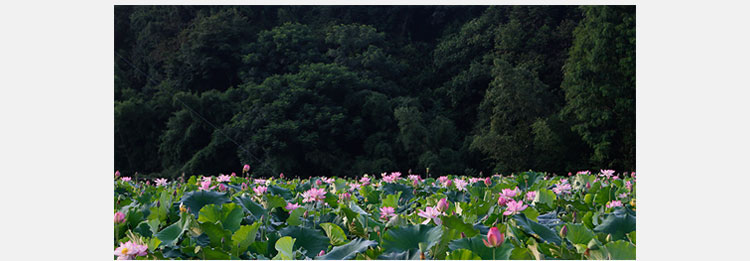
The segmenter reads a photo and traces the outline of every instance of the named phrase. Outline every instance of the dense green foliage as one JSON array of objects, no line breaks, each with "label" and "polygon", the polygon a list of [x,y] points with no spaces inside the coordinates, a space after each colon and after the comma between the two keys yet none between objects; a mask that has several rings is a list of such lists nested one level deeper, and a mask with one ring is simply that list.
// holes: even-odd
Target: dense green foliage
[{"label": "dense green foliage", "polygon": [[119,6],[115,7],[115,167],[128,176],[134,172],[172,177],[184,172],[213,175],[249,163],[258,175],[285,173],[293,176],[338,175],[412,170],[471,175],[528,170],[562,173],[591,168],[635,169],[635,8],[614,6],[378,6]]},{"label": "dense green foliage", "polygon": [[209,176],[192,176],[186,179],[132,179],[128,177],[114,177],[114,255],[121,259],[233,260],[394,260],[631,260],[636,258],[636,173],[617,173],[602,169],[600,173],[581,172],[573,176],[556,177],[536,172],[523,172],[510,176],[493,175],[485,178],[458,176],[445,176],[424,179],[418,175],[403,177],[398,172],[380,176],[346,177],[277,178],[257,179],[229,175]]}]

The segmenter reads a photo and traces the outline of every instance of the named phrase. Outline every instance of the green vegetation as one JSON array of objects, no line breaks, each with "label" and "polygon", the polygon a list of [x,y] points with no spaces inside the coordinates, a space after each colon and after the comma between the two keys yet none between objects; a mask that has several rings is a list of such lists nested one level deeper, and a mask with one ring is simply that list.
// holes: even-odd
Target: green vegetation
[{"label": "green vegetation", "polygon": [[624,171],[635,170],[635,6],[241,6],[115,6],[115,167],[127,176],[135,172],[156,176],[175,177],[182,173],[214,175],[249,163],[257,175],[319,176],[342,176],[389,171],[413,171],[474,176],[530,170],[560,173],[580,170],[610,168]]}]

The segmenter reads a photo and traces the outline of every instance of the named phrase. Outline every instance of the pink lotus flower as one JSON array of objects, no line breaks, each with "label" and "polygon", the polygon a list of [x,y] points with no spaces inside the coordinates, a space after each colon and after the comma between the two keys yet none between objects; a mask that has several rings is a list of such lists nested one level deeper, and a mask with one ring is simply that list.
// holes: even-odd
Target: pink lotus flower
[{"label": "pink lotus flower", "polygon": [[445,186],[445,183],[449,180],[447,176],[440,176],[437,180]]},{"label": "pink lotus flower", "polygon": [[267,182],[267,180],[265,179],[254,179],[254,184],[259,185],[265,185]]},{"label": "pink lotus flower", "polygon": [[315,183],[317,187],[318,186],[321,186],[322,184],[322,180],[318,179],[317,179]]},{"label": "pink lotus flower", "polygon": [[553,187],[553,192],[559,195],[563,193],[570,194],[571,186],[571,185],[566,183],[564,184],[558,184],[554,189]]},{"label": "pink lotus flower", "polygon": [[280,179],[284,179],[284,174],[282,173],[280,173],[279,177]]},{"label": "pink lotus flower", "polygon": [[302,193],[303,199],[304,197],[303,202],[307,202],[322,201],[325,199],[326,192],[324,189],[314,188],[310,188],[312,189],[306,191]]},{"label": "pink lotus flower", "polygon": [[121,243],[119,247],[114,251],[114,255],[118,256],[118,260],[133,260],[137,256],[146,256],[148,247],[144,245],[140,245],[132,242],[133,241],[129,241],[125,243]]},{"label": "pink lotus flower", "polygon": [[146,180],[146,185],[149,186],[150,186],[150,181],[148,180]]},{"label": "pink lotus flower", "polygon": [[114,215],[114,223],[123,223],[125,220],[125,214],[121,212],[116,212]]},{"label": "pink lotus flower", "polygon": [[509,189],[502,189],[501,194],[503,196],[509,198],[515,197],[517,195],[521,193],[521,192],[518,187],[515,187],[513,190]]},{"label": "pink lotus flower", "polygon": [[322,177],[323,182],[328,183],[326,184],[331,184],[335,182],[335,179],[333,178]]},{"label": "pink lotus flower", "polygon": [[617,200],[612,200],[614,201],[611,201],[606,204],[606,208],[622,207],[623,205],[621,201]]},{"label": "pink lotus flower", "polygon": [[131,177],[122,177],[121,180],[123,181],[127,181],[125,182],[131,181]]},{"label": "pink lotus flower", "polygon": [[625,185],[628,190],[632,190],[632,183],[630,181],[626,181],[625,184]]},{"label": "pink lotus flower", "polygon": [[245,173],[249,172],[250,168],[250,165],[246,164],[243,166],[243,173]]},{"label": "pink lotus flower", "polygon": [[363,177],[359,180],[364,186],[365,186],[369,185],[371,180],[370,179],[369,177],[365,176]]},{"label": "pink lotus flower", "polygon": [[118,169],[115,173],[115,178],[119,177],[121,175]]},{"label": "pink lotus flower", "polygon": [[450,187],[452,184],[453,183],[452,180],[447,180],[444,185],[446,187]]},{"label": "pink lotus flower", "polygon": [[484,179],[484,182],[486,186],[491,186],[492,182],[491,178],[489,177],[488,177]]},{"label": "pink lotus flower", "polygon": [[568,183],[568,179],[561,179],[560,182],[561,184],[565,184]]},{"label": "pink lotus flower", "polygon": [[473,177],[469,179],[469,184],[473,184],[481,180],[480,178]]},{"label": "pink lotus flower", "polygon": [[418,215],[428,219],[421,223],[424,224],[428,224],[431,220],[435,222],[435,224],[440,225],[441,225],[441,220],[438,218],[442,213],[435,208],[431,207],[426,207],[426,209],[419,212]]},{"label": "pink lotus flower", "polygon": [[436,207],[437,210],[441,212],[443,212],[449,208],[450,204],[447,200],[447,198],[444,198],[440,199]]},{"label": "pink lotus flower", "polygon": [[537,192],[535,191],[531,191],[527,192],[525,196],[526,200],[531,201],[533,201],[535,198],[537,194]]},{"label": "pink lotus flower", "polygon": [[503,206],[505,206],[511,199],[501,195],[500,196],[498,200],[498,205]]},{"label": "pink lotus flower", "polygon": [[204,177],[202,177],[202,181],[205,182],[210,182],[212,181],[212,177],[208,176]]},{"label": "pink lotus flower", "polygon": [[211,182],[210,178],[209,180],[205,180],[201,182],[200,183],[199,190],[209,190],[210,188]]},{"label": "pink lotus flower", "polygon": [[242,183],[241,186],[241,190],[243,190],[243,191],[248,189],[248,184],[246,183]]},{"label": "pink lotus flower", "polygon": [[361,188],[361,184],[360,184],[356,182],[353,182],[349,184],[349,191],[353,191],[358,189]]},{"label": "pink lotus flower", "polygon": [[503,233],[500,233],[498,228],[497,227],[493,227],[488,231],[487,238],[482,240],[487,247],[492,248],[497,247],[501,245],[504,241],[504,237]]},{"label": "pink lotus flower", "polygon": [[454,178],[454,182],[456,186],[456,188],[460,191],[465,191],[468,184],[469,183],[461,179],[456,178],[455,180]]},{"label": "pink lotus flower", "polygon": [[623,193],[617,196],[620,198],[626,198],[627,197],[627,193]]},{"label": "pink lotus flower", "polygon": [[267,190],[267,187],[265,186],[256,186],[253,190],[256,194],[256,195],[260,196],[264,194]]},{"label": "pink lotus flower", "polygon": [[225,192],[227,189],[227,187],[222,183],[221,182],[218,186],[218,190],[222,192]]},{"label": "pink lotus flower", "polygon": [[383,173],[381,174],[383,182],[392,183],[398,180],[401,174],[400,172],[394,172],[389,175],[385,173]]},{"label": "pink lotus flower", "polygon": [[346,192],[344,193],[343,193],[339,195],[339,199],[342,201],[347,201],[351,199],[351,194],[347,192]]},{"label": "pink lotus flower", "polygon": [[507,203],[507,208],[505,212],[502,214],[507,215],[513,215],[518,213],[526,209],[527,207],[528,206],[524,205],[523,201],[514,201],[512,200]]},{"label": "pink lotus flower", "polygon": [[217,182],[227,182],[231,181],[231,177],[228,175],[227,175],[222,174],[217,177]]},{"label": "pink lotus flower", "polygon": [[159,178],[155,180],[155,185],[158,186],[165,186],[167,183],[167,179],[163,178]]},{"label": "pink lotus flower", "polygon": [[418,182],[422,180],[420,176],[418,175],[408,175],[408,179],[414,181]]},{"label": "pink lotus flower", "polygon": [[284,208],[290,213],[294,210],[300,207],[300,205],[296,203],[292,204],[293,203],[287,203],[286,207]]},{"label": "pink lotus flower", "polygon": [[579,171],[578,170],[577,175],[587,175],[591,174],[589,170],[581,170],[583,171]]},{"label": "pink lotus flower", "polygon": [[387,220],[391,217],[396,216],[395,211],[396,210],[392,207],[382,207],[378,210],[380,210],[380,218],[386,220]]},{"label": "pink lotus flower", "polygon": [[616,171],[612,170],[608,169],[609,170],[600,170],[600,172],[601,172],[599,176],[604,176],[608,178],[612,176],[615,172]]}]

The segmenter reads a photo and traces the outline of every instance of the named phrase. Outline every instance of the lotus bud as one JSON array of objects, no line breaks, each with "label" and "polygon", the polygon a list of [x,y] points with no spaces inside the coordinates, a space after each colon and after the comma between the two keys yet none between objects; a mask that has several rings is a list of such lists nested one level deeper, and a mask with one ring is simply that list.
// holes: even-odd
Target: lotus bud
[{"label": "lotus bud", "polygon": [[437,205],[437,210],[441,212],[442,212],[448,209],[450,205],[450,204],[447,200],[447,198],[441,198]]},{"label": "lotus bud", "polygon": [[245,173],[249,172],[250,168],[250,165],[246,164],[243,166],[243,173]]},{"label": "lotus bud", "polygon": [[246,183],[242,183],[241,186],[241,190],[243,190],[243,191],[248,189],[248,184]]},{"label": "lotus bud", "polygon": [[568,176],[572,176],[572,172],[570,172],[569,171]]},{"label": "lotus bud", "polygon": [[322,182],[319,178],[317,181],[316,179],[316,184],[317,186],[321,186],[322,184]]},{"label": "lotus bud", "polygon": [[325,255],[326,251],[325,253],[325,250],[321,250],[318,254],[317,256],[321,256]]},{"label": "lotus bud", "polygon": [[466,236],[464,232],[461,232],[461,236],[460,234],[461,238],[465,238]]},{"label": "lotus bud", "polygon": [[485,185],[487,186],[491,186],[492,182],[490,177],[486,177],[484,180]]},{"label": "lotus bud", "polygon": [[564,225],[560,231],[560,237],[565,238],[568,232],[568,230],[567,225]]},{"label": "lotus bud", "polygon": [[500,246],[503,242],[504,241],[504,237],[503,233],[500,233],[497,227],[491,227],[489,231],[486,239],[483,239],[484,244],[488,247],[492,248]]},{"label": "lotus bud", "polygon": [[585,189],[590,189],[591,187],[590,183],[588,182],[587,182],[585,187],[587,188]]},{"label": "lotus bud", "polygon": [[284,179],[284,174],[283,173],[279,173],[281,174],[279,175],[280,179]]},{"label": "lotus bud", "polygon": [[125,217],[124,213],[120,212],[116,212],[114,215],[114,223],[123,223],[125,221]]},{"label": "lotus bud", "polygon": [[451,181],[453,180],[447,180],[445,184],[446,184],[446,188],[447,187],[451,186],[453,182]]},{"label": "lotus bud", "polygon": [[611,242],[612,240],[612,234],[608,234],[606,238],[607,243],[608,242]]},{"label": "lotus bud", "polygon": [[345,201],[347,201],[351,199],[351,194],[347,192],[344,193],[339,196],[340,200]]},{"label": "lotus bud", "polygon": [[120,173],[118,169],[115,173],[115,176],[116,178],[120,176]]},{"label": "lotus bud", "polygon": [[306,210],[303,215],[304,218],[307,218],[309,213],[308,212],[307,210]]},{"label": "lotus bud", "polygon": [[219,191],[223,192],[227,190],[227,187],[222,183],[220,183],[218,187]]},{"label": "lotus bud", "polygon": [[236,177],[236,173],[234,172],[232,172],[230,176],[232,177]]}]

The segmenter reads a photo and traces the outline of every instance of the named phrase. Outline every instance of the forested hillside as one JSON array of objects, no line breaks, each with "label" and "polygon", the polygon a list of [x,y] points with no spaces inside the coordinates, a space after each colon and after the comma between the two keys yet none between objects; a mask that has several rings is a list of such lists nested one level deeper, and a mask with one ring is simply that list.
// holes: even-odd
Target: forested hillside
[{"label": "forested hillside", "polygon": [[529,170],[563,173],[585,169],[611,168],[620,171],[635,171],[635,6],[303,6],[115,6],[115,80],[114,103],[115,167],[127,176],[135,172],[171,178],[182,173],[211,175],[236,171],[248,163],[258,175],[316,176],[323,175],[348,176],[393,171],[424,173],[473,175]]}]

